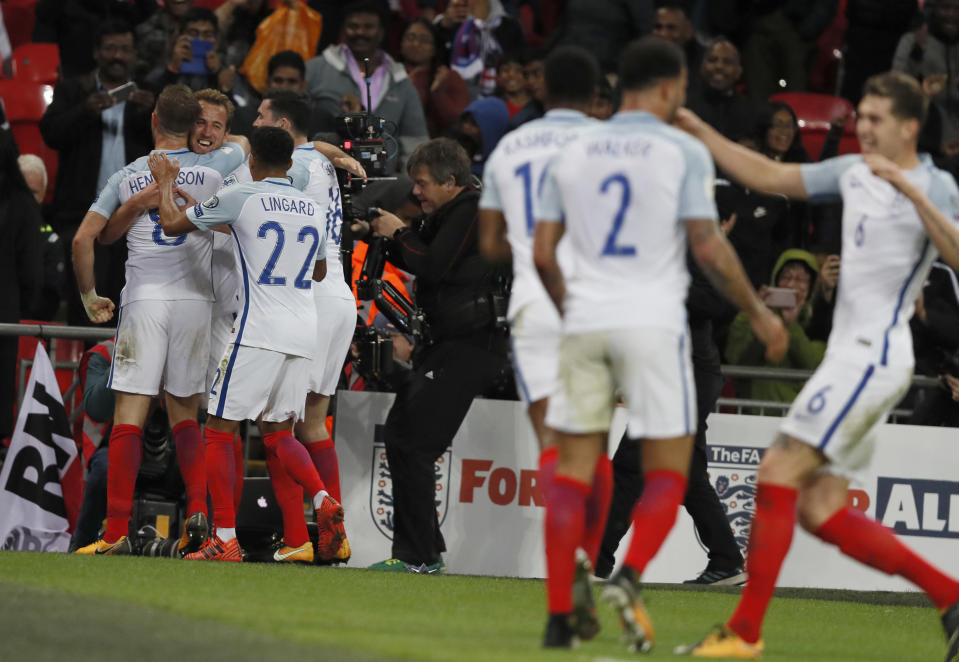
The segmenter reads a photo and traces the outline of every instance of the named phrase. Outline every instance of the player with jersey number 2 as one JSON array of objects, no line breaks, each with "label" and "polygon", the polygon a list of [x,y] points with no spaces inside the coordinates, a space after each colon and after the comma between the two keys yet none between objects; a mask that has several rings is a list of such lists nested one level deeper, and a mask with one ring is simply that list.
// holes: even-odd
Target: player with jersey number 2
[{"label": "player with jersey number 2", "polygon": [[[632,514],[634,533],[622,568],[610,579],[602,597],[618,610],[627,642],[636,650],[650,650],[655,636],[640,595],[639,577],[671,530],[684,497],[697,417],[685,304],[689,281],[686,260],[687,245],[716,288],[746,313],[772,361],[784,355],[789,340],[780,318],[762,304],[719,226],[713,194],[713,164],[703,144],[668,125],[684,102],[687,76],[684,54],[676,45],[654,36],[630,43],[621,57],[620,78],[623,89],[621,110],[608,121],[586,129],[551,161],[535,209],[533,259],[544,285],[563,317],[558,386],[550,396],[545,424],[556,430],[558,454],[555,477],[547,489],[545,533],[549,613],[544,646],[565,648],[575,643],[570,594],[575,570],[575,550],[584,545],[586,504],[598,459],[603,452],[619,391],[627,404],[629,437],[640,439],[645,488]],[[572,268],[566,274],[557,261],[556,246],[564,235],[568,237]]]},{"label": "player with jersey number 2", "polygon": [[917,138],[928,104],[917,81],[897,71],[871,77],[865,84],[856,127],[863,154],[843,156],[813,164],[788,164],[776,162],[729,142],[688,111],[680,113],[677,124],[705,143],[723,170],[750,189],[802,199],[843,199],[842,249],[843,271],[838,285],[835,313],[825,359],[796,398],[775,439],[761,461],[747,560],[749,579],[733,616],[698,643],[675,651],[697,657],[759,659],[765,645],[759,633],[781,567],[789,549],[796,521],[806,530],[855,559],[885,573],[901,575],[924,590],[940,612],[948,643],[946,660],[954,660],[959,652],[959,584],[902,544],[890,530],[847,503],[848,484],[871,460],[877,428],[909,388],[914,364],[909,319],[938,250],[952,267],[959,267],[959,232],[953,219],[959,218],[959,189],[951,175],[934,167],[928,157],[917,154]]},{"label": "player with jersey number 2", "polygon": [[[179,166],[160,154],[150,159],[150,168],[161,190],[160,221],[166,233],[174,236],[227,224],[234,239],[240,274],[242,310],[225,352],[226,364],[210,392],[206,435],[208,440],[218,437],[231,444],[241,420],[257,420],[266,445],[275,448],[279,457],[290,456],[290,464],[300,465],[302,447],[292,436],[293,423],[303,416],[304,399],[315,340],[316,314],[311,290],[313,279],[321,280],[326,273],[324,219],[315,202],[292,186],[286,176],[292,164],[293,140],[286,131],[266,126],[254,132],[251,142],[250,171],[254,182],[227,187],[212,198],[182,213],[174,204],[172,184]],[[242,561],[242,551],[236,538],[232,499],[225,498],[221,509],[214,503],[215,536],[198,552],[185,558],[201,560]],[[318,516],[342,525],[342,509],[323,491],[313,497]]]}]

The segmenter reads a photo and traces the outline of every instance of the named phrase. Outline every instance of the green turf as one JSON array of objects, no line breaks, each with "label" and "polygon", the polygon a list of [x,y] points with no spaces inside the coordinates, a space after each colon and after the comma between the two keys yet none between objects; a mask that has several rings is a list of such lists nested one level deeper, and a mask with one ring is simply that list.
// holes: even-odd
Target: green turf
[{"label": "green turf", "polygon": [[[166,654],[184,650],[196,652],[178,659],[228,660],[309,658],[315,660],[423,660],[502,662],[534,660],[635,660],[618,641],[618,628],[612,611],[601,605],[602,634],[576,651],[544,651],[539,647],[545,620],[542,582],[535,581],[457,576],[423,576],[331,568],[293,567],[268,564],[226,564],[123,557],[95,558],[66,555],[4,552],[0,554],[0,660],[45,660],[64,655],[64,646],[75,659],[94,659],[98,642],[139,642],[152,651],[167,642]],[[939,660],[945,649],[936,611],[926,607],[790,598],[774,600],[766,626],[767,660],[842,661]],[[668,658],[674,645],[694,641],[729,614],[737,597],[729,592],[678,590],[655,587],[645,593],[657,630],[657,648],[649,658]],[[96,659],[155,659],[142,656],[122,657],[116,645]],[[914,596],[884,601],[916,604]],[[855,597],[847,593],[829,597]]]}]

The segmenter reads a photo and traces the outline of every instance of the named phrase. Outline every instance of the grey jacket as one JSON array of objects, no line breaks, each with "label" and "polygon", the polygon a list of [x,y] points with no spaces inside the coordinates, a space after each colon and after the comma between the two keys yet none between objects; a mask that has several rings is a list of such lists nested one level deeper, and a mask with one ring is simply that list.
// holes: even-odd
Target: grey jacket
[{"label": "grey jacket", "polygon": [[[375,115],[395,124],[402,162],[421,143],[428,139],[428,132],[422,106],[416,89],[408,77],[404,66],[383,53],[388,72],[387,89],[381,101],[374,109]],[[352,94],[362,99],[366,98],[366,89],[360,90],[348,69],[345,54],[346,44],[328,46],[320,55],[306,62],[306,80],[309,93],[318,109],[334,117],[342,115],[341,100],[345,94]]]}]

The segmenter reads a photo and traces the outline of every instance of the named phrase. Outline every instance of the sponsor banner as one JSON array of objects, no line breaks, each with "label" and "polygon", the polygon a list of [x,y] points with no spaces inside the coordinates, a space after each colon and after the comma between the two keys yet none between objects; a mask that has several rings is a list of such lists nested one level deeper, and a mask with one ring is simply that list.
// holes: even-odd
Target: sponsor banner
[{"label": "sponsor banner", "polygon": [[[436,504],[448,550],[445,557],[450,572],[502,576],[543,577],[545,569],[542,533],[544,511],[542,495],[536,483],[537,445],[522,403],[476,400],[450,448],[436,463]],[[852,484],[849,503],[897,532],[905,543],[948,571],[959,553],[959,485],[954,478],[959,456],[952,429],[886,425],[879,429],[873,465]],[[393,398],[390,394],[340,392],[337,397],[336,446],[339,458],[347,527],[353,555],[351,563],[361,567],[391,557],[392,487],[381,430]],[[780,418],[715,414],[709,417],[708,443],[710,480],[717,491],[735,537],[744,553],[755,508],[756,471],[765,449],[775,437]],[[780,577],[779,586],[843,588],[865,590],[916,590],[908,581],[871,570],[798,528]],[[648,582],[680,582],[695,577],[707,564],[706,550],[698,540],[691,519],[682,509],[674,528],[643,577]],[[618,409],[610,434],[610,451],[612,455],[625,427],[624,411]],[[616,555],[621,559],[631,534],[627,534]]]},{"label": "sponsor banner", "polygon": [[30,378],[5,461],[0,472],[0,549],[30,551],[67,551],[69,544],[68,504],[64,497],[63,481],[74,482],[78,474],[77,453],[55,374],[42,343],[38,343]]}]

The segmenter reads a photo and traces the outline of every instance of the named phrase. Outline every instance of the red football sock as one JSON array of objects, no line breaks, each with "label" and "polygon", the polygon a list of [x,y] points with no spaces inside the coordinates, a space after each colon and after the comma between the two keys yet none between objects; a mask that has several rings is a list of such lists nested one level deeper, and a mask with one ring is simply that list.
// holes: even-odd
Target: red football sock
[{"label": "red football sock", "polygon": [[324,440],[311,442],[304,444],[307,450],[320,478],[325,485],[328,492],[337,502],[341,502],[340,482],[337,456],[332,438]]},{"label": "red football sock", "polygon": [[942,610],[959,600],[959,583],[942,572],[904,545],[890,530],[857,509],[843,507],[813,533],[823,540],[836,545],[843,553],[863,563],[888,574],[901,575],[924,590],[936,606]]},{"label": "red football sock", "polygon": [[536,487],[540,494],[541,498],[540,503],[545,503],[548,487],[554,477],[558,455],[558,449],[555,445],[542,450],[539,456],[537,483]]},{"label": "red football sock", "polygon": [[796,506],[798,491],[794,488],[778,485],[760,483],[756,493],[756,510],[752,519],[750,536],[747,551],[746,569],[748,573],[748,580],[736,610],[726,625],[749,643],[755,643],[759,639],[762,622],[775,588],[775,584],[783,562],[791,544],[796,518]]},{"label": "red football sock", "polygon": [[612,464],[608,456],[601,454],[596,467],[591,491],[586,503],[584,547],[594,568],[596,564],[606,525],[613,489],[613,475]]},{"label": "red football sock", "polygon": [[572,612],[572,586],[575,570],[575,550],[582,545],[585,525],[585,502],[590,493],[590,487],[568,476],[556,475],[550,483],[546,495],[545,541],[546,550],[547,570],[546,587],[549,613],[560,614]]},{"label": "red football sock", "polygon": [[296,440],[290,431],[285,430],[263,435],[264,446],[274,448],[277,456],[284,469],[304,490],[311,500],[319,492],[326,488],[319,476],[308,453],[302,444]]},{"label": "red football sock", "polygon": [[137,426],[125,424],[113,425],[108,450],[107,520],[104,540],[111,543],[128,534],[136,481],[142,458],[142,429]]},{"label": "red football sock", "polygon": [[234,528],[236,512],[233,505],[233,495],[232,490],[235,473],[235,458],[233,446],[234,434],[218,431],[205,427],[207,485],[213,506],[212,521],[215,527],[226,528]]},{"label": "red football sock", "polygon": [[242,435],[236,434],[234,440],[234,451],[235,475],[233,485],[233,500],[235,512],[239,512],[240,504],[242,499],[244,478],[244,463],[243,442]]},{"label": "red football sock", "polygon": [[686,476],[677,472],[668,470],[654,470],[645,474],[645,486],[641,496],[632,513],[633,537],[623,562],[640,575],[659,549],[673,526],[680,506],[683,501],[687,484]]},{"label": "red football sock", "polygon": [[192,420],[184,420],[173,427],[172,431],[176,448],[178,465],[186,488],[187,508],[187,516],[195,512],[202,512],[206,515],[206,499],[207,491],[204,442],[197,422]]},{"label": "red football sock", "polygon": [[282,515],[283,523],[283,538],[287,545],[293,547],[298,547],[306,542],[309,538],[305,520],[305,514],[302,489],[290,476],[283,467],[273,447],[265,447],[267,465],[276,499]]}]

